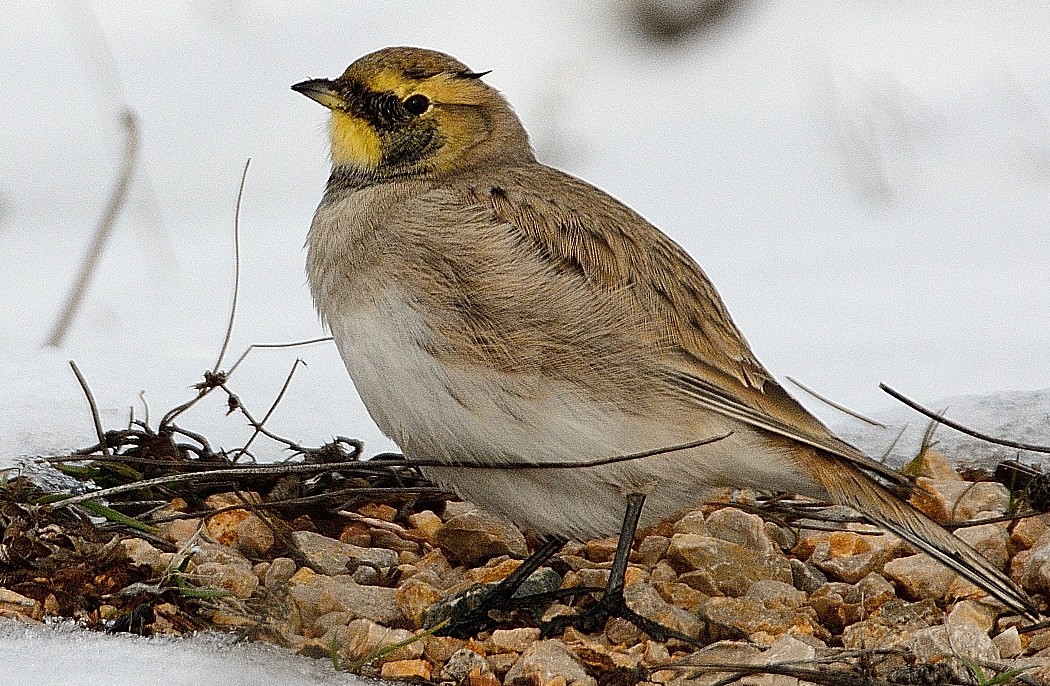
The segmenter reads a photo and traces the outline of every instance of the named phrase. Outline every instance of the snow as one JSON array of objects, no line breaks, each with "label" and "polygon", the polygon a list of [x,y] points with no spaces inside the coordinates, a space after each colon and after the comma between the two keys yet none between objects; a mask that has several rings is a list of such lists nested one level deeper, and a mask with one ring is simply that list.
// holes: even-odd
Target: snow
[{"label": "snow", "polygon": [[[226,365],[250,344],[313,339],[323,334],[306,291],[302,242],[326,177],[324,111],[287,87],[310,76],[335,76],[358,56],[387,44],[423,45],[453,53],[506,93],[527,125],[540,158],[589,180],[627,202],[685,246],[710,275],[759,357],[778,376],[790,375],[834,400],[920,433],[926,422],[877,390],[880,381],[981,431],[1050,444],[1050,328],[1050,123],[1050,6],[1043,1],[854,3],[753,0],[704,36],[670,46],[645,45],[630,34],[622,10],[596,0],[413,3],[375,0],[341,4],[193,0],[152,4],[73,0],[68,3],[21,3],[0,22],[0,170],[0,465],[95,442],[87,406],[66,361],[75,359],[91,385],[107,428],[144,416],[142,390],[152,419],[193,395],[191,385],[216,363],[231,297],[233,205],[244,161],[252,157],[241,214],[242,278],[238,317]],[[393,448],[368,419],[330,343],[298,349],[254,351],[229,383],[256,416],[265,414],[296,357],[306,360],[267,427],[303,444],[318,445],[339,434],[361,437],[369,454]],[[122,144],[119,113],[126,103],[137,114],[142,133],[141,167],[69,340],[60,350],[43,348],[118,170]],[[174,665],[191,655],[222,662],[204,646],[58,634],[8,634],[2,639],[12,652],[43,666],[59,650],[104,652],[129,670],[109,683],[132,683],[135,663],[155,649]],[[179,420],[226,449],[244,444],[250,429],[215,396]],[[816,401],[800,396],[817,414],[878,455],[897,433],[865,431]],[[196,683],[228,683],[224,669],[199,673]],[[277,444],[255,443],[260,460],[283,455]],[[984,446],[973,460],[986,462],[1006,453]],[[943,428],[936,435],[945,445],[960,438]],[[901,456],[918,441],[906,435]],[[56,641],[52,654],[33,647]]]},{"label": "snow", "polygon": [[364,679],[334,671],[328,662],[292,656],[270,645],[238,643],[226,636],[211,634],[185,639],[146,639],[131,635],[109,635],[78,630],[70,625],[35,627],[4,619],[0,623],[0,654],[4,655],[4,671],[0,683],[24,686],[111,686],[115,684],[163,683],[167,686],[199,686],[210,684],[229,686],[342,686],[365,683]]}]

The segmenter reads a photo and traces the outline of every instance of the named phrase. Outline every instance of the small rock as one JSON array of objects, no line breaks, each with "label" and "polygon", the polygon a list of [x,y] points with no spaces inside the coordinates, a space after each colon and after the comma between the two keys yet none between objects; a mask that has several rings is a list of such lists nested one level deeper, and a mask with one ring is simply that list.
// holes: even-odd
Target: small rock
[{"label": "small rock", "polygon": [[440,549],[436,548],[422,556],[414,565],[422,572],[429,572],[433,574],[438,578],[450,571],[452,568],[444,553]]},{"label": "small rock", "polygon": [[645,537],[638,546],[637,550],[640,564],[646,565],[648,567],[654,567],[666,553],[670,543],[670,538],[663,536],[651,535]]},{"label": "small rock", "polygon": [[821,531],[806,534],[793,549],[792,554],[802,559],[810,559],[819,544],[824,543],[828,544],[827,558],[850,556],[870,552],[873,548],[870,537],[851,531],[842,531],[828,532]]},{"label": "small rock", "polygon": [[452,637],[429,635],[424,640],[424,654],[427,659],[436,664],[443,664],[449,661],[455,653],[467,647],[469,641]]},{"label": "small rock", "polygon": [[453,558],[468,566],[473,566],[482,560],[501,555],[509,555],[523,558],[527,556],[528,550],[524,537],[519,530],[508,523],[475,509],[448,519],[434,534],[432,542]]},{"label": "small rock", "polygon": [[525,627],[514,629],[495,629],[489,641],[492,647],[493,652],[504,653],[516,652],[521,653],[540,637],[540,628]]},{"label": "small rock", "polygon": [[481,666],[478,666],[471,669],[465,681],[466,686],[502,686],[501,681],[489,670]]},{"label": "small rock", "polygon": [[[391,629],[365,619],[353,619],[347,626],[334,627],[322,637],[321,641],[330,648],[334,644],[340,657],[347,660],[359,660],[382,648],[386,648],[405,641],[413,636],[412,632],[401,629]],[[423,655],[423,645],[421,640],[403,646],[381,657],[377,661],[388,662],[420,659]]]},{"label": "small rock", "polygon": [[735,508],[728,507],[717,510],[709,515],[705,521],[705,528],[708,536],[731,542],[762,554],[768,554],[779,548],[770,538],[766,530],[764,520],[757,515],[744,512]]},{"label": "small rock", "polygon": [[198,585],[204,588],[230,591],[235,597],[243,599],[250,597],[259,586],[260,582],[253,570],[250,562],[232,548],[218,544],[202,543],[192,557],[192,564],[187,567],[187,571]]},{"label": "small rock", "polygon": [[[784,636],[779,639],[758,657],[756,664],[764,665],[811,660],[817,655],[814,647],[792,636]],[[798,686],[800,680],[784,675],[766,674],[762,675],[752,675],[741,680],[740,684],[748,686]]]},{"label": "small rock", "polygon": [[127,556],[132,564],[148,567],[155,572],[161,572],[165,570],[173,557],[173,553],[164,553],[143,539],[135,537],[124,539],[120,542]]},{"label": "small rock", "polygon": [[872,613],[884,604],[897,598],[894,587],[882,576],[873,572],[852,586],[847,592],[844,597],[845,602],[859,605],[865,613]]},{"label": "small rock", "polygon": [[800,590],[807,593],[812,593],[826,583],[828,580],[826,575],[814,566],[795,558],[789,558],[792,574],[792,582],[795,587]]},{"label": "small rock", "polygon": [[754,598],[760,601],[767,609],[794,609],[802,606],[806,598],[806,594],[798,590],[790,584],[779,581],[766,579],[758,581],[747,590],[744,597]]},{"label": "small rock", "polygon": [[425,540],[432,543],[434,534],[442,525],[442,519],[430,510],[425,510],[420,512],[409,515],[407,519],[410,524],[421,533]]},{"label": "small rock", "polygon": [[11,612],[35,618],[34,615],[41,614],[36,611],[37,607],[37,601],[5,588],[0,587],[0,611]]},{"label": "small rock", "polygon": [[415,628],[421,628],[428,609],[443,599],[444,595],[440,590],[422,580],[415,578],[409,578],[396,589],[396,600],[406,618],[410,621]]},{"label": "small rock", "polygon": [[674,523],[672,531],[675,533],[692,534],[707,535],[704,525],[704,513],[700,510],[693,510],[684,515],[684,516]]},{"label": "small rock", "polygon": [[372,545],[372,539],[369,527],[361,522],[353,521],[345,525],[338,539],[341,542],[356,546],[368,548]]},{"label": "small rock", "polygon": [[639,582],[625,589],[624,596],[629,608],[641,615],[665,627],[686,635],[693,637],[699,636],[703,628],[702,624],[694,614],[666,602],[653,587],[645,583]]},{"label": "small rock", "polygon": [[994,604],[977,600],[963,600],[956,603],[946,619],[946,624],[971,626],[987,634],[992,631],[997,617],[1000,611],[998,607]]},{"label": "small rock", "polygon": [[266,572],[263,582],[267,587],[271,587],[279,583],[287,582],[295,573],[297,568],[294,560],[286,557],[278,557],[273,560]]},{"label": "small rock", "polygon": [[997,482],[981,482],[973,483],[964,481],[938,480],[921,477],[916,482],[917,487],[911,501],[935,521],[942,522],[972,520],[979,512],[995,512],[1001,514],[1005,512],[1010,500],[1009,492],[1004,485]]},{"label": "small rock", "polygon": [[189,519],[176,519],[164,524],[159,527],[161,534],[165,539],[174,543],[177,547],[182,548],[188,544],[199,532],[201,527],[201,520],[196,518]]},{"label": "small rock", "polygon": [[849,585],[841,582],[830,582],[825,584],[812,593],[807,600],[807,604],[815,610],[823,626],[829,627],[835,634],[841,632],[845,627],[861,620],[865,613],[863,606],[857,602],[846,602],[845,597],[854,588]]},{"label": "small rock", "polygon": [[545,640],[533,643],[522,655],[506,675],[504,680],[505,686],[555,686],[559,683],[565,686],[597,686],[595,679],[589,676],[580,663],[561,640]]},{"label": "small rock", "polygon": [[475,651],[467,649],[461,649],[454,653],[447,661],[442,669],[442,675],[447,678],[457,682],[463,681],[471,671],[472,669],[477,668],[484,670],[488,670],[488,664],[484,657]]},{"label": "small rock", "polygon": [[665,644],[652,640],[647,641],[644,656],[644,661],[649,665],[662,665],[670,661],[670,654]]},{"label": "small rock", "polygon": [[585,543],[584,552],[584,556],[589,560],[593,562],[611,562],[615,554],[618,542],[616,538],[610,537],[609,538],[595,539],[590,540]]},{"label": "small rock", "polygon": [[[898,599],[886,603],[867,618],[847,626],[842,632],[842,643],[844,648],[865,650],[909,648],[914,635],[931,627],[942,623],[944,616],[932,600],[910,603]],[[904,655],[885,655],[885,659],[876,666],[877,674],[884,675],[895,669],[907,666]]]},{"label": "small rock", "polygon": [[372,564],[382,568],[397,567],[397,554],[393,551],[382,548],[365,548],[345,543],[310,531],[296,531],[292,533],[292,540],[310,564],[324,574],[331,576],[348,573],[347,562]]},{"label": "small rock", "polygon": [[[274,544],[274,536],[272,531],[261,518],[247,509],[234,509],[218,513],[206,519],[204,525],[205,531],[210,538],[220,544],[238,548],[243,546],[247,553],[256,556],[265,554]],[[248,503],[257,504],[262,502],[260,496],[253,492],[230,492],[208,496],[203,503],[208,507],[216,509]]]},{"label": "small rock", "polygon": [[370,530],[370,536],[373,546],[393,550],[399,552],[406,551],[415,553],[419,553],[421,550],[419,543],[404,539],[395,532],[384,529],[374,528]]},{"label": "small rock", "polygon": [[920,663],[944,660],[951,665],[956,679],[960,683],[966,683],[970,675],[967,665],[957,657],[965,657],[977,663],[997,662],[1002,658],[996,646],[986,633],[971,625],[950,623],[942,626],[936,626],[916,632],[909,640],[909,647]]},{"label": "small rock", "polygon": [[412,660],[402,660],[382,663],[380,676],[384,679],[415,679],[426,681],[430,679],[432,669],[430,663],[421,659],[414,659]]},{"label": "small rock", "polygon": [[490,671],[498,677],[505,675],[510,669],[520,658],[520,654],[516,652],[508,653],[497,653],[486,655],[486,662]]},{"label": "small rock", "polygon": [[896,583],[905,597],[915,600],[944,598],[957,574],[925,554],[917,554],[890,561],[884,565],[884,573]]},{"label": "small rock", "polygon": [[295,584],[290,587],[288,594],[289,599],[296,607],[302,628],[309,628],[317,618],[334,611],[346,611],[356,618],[364,618],[380,624],[391,624],[403,618],[396,596],[396,590],[392,588],[360,585],[346,575],[331,577],[317,575],[314,579],[306,583]]},{"label": "small rock", "polygon": [[357,512],[363,516],[377,519],[388,522],[394,522],[398,513],[397,509],[389,505],[371,502],[369,502],[357,508]]},{"label": "small rock", "polygon": [[865,577],[873,573],[883,573],[885,564],[904,555],[910,555],[912,551],[904,542],[894,538],[889,545],[877,547],[869,551],[852,555],[832,557],[815,564],[831,578],[849,583],[856,583]]},{"label": "small rock", "polygon": [[1040,593],[1050,592],[1050,541],[1040,547],[1018,553],[1011,562],[1011,572],[1029,592]]},{"label": "small rock", "polygon": [[1008,545],[1010,535],[1006,527],[1006,522],[1001,523],[992,523],[957,529],[954,533],[1000,569],[1004,568],[1009,560]]},{"label": "small rock", "polygon": [[685,584],[676,582],[670,583],[661,583],[653,585],[664,599],[671,604],[694,614],[700,606],[709,596]]},{"label": "small rock", "polygon": [[1041,545],[1050,542],[1050,513],[1043,513],[1038,515],[1021,519],[1015,523],[1010,533],[1009,546],[1011,554],[1021,550],[1027,550]]},{"label": "small rock", "polygon": [[732,598],[724,597],[713,597],[700,606],[700,614],[710,622],[727,627],[734,627],[745,634],[758,645],[770,646],[783,635],[790,634],[814,636],[822,641],[830,640],[830,634],[821,624],[816,612],[812,607],[804,606],[794,609],[768,609],[759,599],[751,597]]},{"label": "small rock", "polygon": [[963,481],[963,479],[958,472],[956,466],[952,464],[942,452],[928,448],[923,451],[921,460],[920,475],[934,480]]},{"label": "small rock", "polygon": [[1012,627],[1000,633],[992,639],[998,650],[1002,659],[1011,659],[1019,656],[1024,652],[1024,648],[1021,642],[1017,627]]},{"label": "small rock", "polygon": [[777,549],[764,554],[724,540],[695,534],[677,534],[672,537],[668,552],[668,559],[672,565],[692,571],[681,575],[681,581],[709,595],[742,596],[754,582],[763,579],[772,579],[789,583],[792,579],[791,567],[786,557]]},{"label": "small rock", "polygon": [[[604,630],[604,636],[610,645],[617,646],[628,646],[637,644],[646,636],[636,625],[622,618],[611,618],[606,623]],[[568,632],[563,635],[565,640],[569,640]]]}]

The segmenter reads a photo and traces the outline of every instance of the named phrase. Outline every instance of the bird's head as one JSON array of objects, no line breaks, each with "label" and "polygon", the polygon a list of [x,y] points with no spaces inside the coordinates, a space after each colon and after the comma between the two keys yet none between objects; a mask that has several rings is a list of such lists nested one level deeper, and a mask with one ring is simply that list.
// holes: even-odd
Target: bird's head
[{"label": "bird's head", "polygon": [[459,61],[441,52],[407,47],[391,47],[366,55],[353,63],[337,79],[312,79],[296,84],[291,88],[331,109],[331,154],[333,166],[378,180],[425,174],[443,174],[487,164],[514,163],[534,159],[525,130],[502,94],[480,80],[484,73],[473,72]]}]

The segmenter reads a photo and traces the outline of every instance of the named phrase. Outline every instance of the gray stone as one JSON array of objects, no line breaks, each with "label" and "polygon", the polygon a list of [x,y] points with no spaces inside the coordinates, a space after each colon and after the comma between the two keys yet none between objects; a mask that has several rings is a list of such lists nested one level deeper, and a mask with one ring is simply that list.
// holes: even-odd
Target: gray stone
[{"label": "gray stone", "polygon": [[433,534],[433,543],[453,558],[468,566],[473,566],[489,558],[504,555],[522,558],[527,556],[528,550],[524,537],[518,529],[505,521],[491,516],[479,510],[475,509],[451,517]]},{"label": "gray stone", "polygon": [[295,561],[289,558],[283,557],[278,557],[273,560],[266,572],[264,576],[264,584],[268,587],[275,585],[279,583],[288,581],[297,569]]},{"label": "gray stone", "polygon": [[556,679],[567,686],[597,686],[596,680],[588,675],[582,665],[561,640],[546,640],[533,643],[521,656],[505,676],[504,681],[505,686],[550,686]]},{"label": "gray stone", "polygon": [[810,594],[825,584],[828,580],[826,575],[814,566],[794,558],[789,558],[792,574],[792,582],[795,587],[800,590]]},{"label": "gray stone", "polygon": [[705,523],[706,534],[711,537],[720,539],[734,543],[748,549],[764,554],[770,553],[779,546],[772,541],[767,533],[764,520],[757,515],[744,512],[736,508],[726,507],[715,511],[706,518]]},{"label": "gray stone", "polygon": [[787,558],[776,548],[764,554],[722,539],[692,534],[677,534],[672,537],[668,552],[668,559],[673,565],[694,571],[681,576],[681,581],[709,595],[742,596],[754,582],[764,579],[771,579],[788,583],[792,581],[792,570]]},{"label": "gray stone", "polygon": [[459,650],[453,654],[443,667],[443,676],[458,683],[463,681],[474,668],[480,668],[483,670],[488,668],[488,664],[485,657],[472,650],[464,648]]},{"label": "gray stone", "polygon": [[397,602],[396,590],[392,588],[360,585],[347,575],[328,577],[317,575],[307,583],[293,584],[289,590],[289,598],[296,607],[301,625],[304,629],[312,626],[316,619],[331,612],[347,612],[352,618],[362,618],[381,624],[390,624],[405,619]]},{"label": "gray stone", "polygon": [[889,561],[884,567],[884,574],[896,583],[904,596],[912,600],[939,599],[944,598],[957,574],[923,553]]},{"label": "gray stone", "polygon": [[[319,572],[330,576],[351,573],[362,564],[378,566],[382,568],[396,567],[398,563],[397,552],[383,548],[365,548],[347,543],[308,531],[296,531],[292,533],[293,541],[309,563]],[[352,570],[346,566],[351,563]]]}]

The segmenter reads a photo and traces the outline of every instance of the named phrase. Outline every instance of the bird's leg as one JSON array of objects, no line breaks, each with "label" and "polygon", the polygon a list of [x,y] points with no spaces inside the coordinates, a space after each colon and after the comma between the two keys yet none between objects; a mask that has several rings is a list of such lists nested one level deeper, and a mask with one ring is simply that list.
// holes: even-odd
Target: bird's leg
[{"label": "bird's leg", "polygon": [[696,639],[661,625],[639,614],[628,607],[624,598],[625,578],[629,555],[646,495],[635,493],[628,496],[628,505],[611,568],[607,584],[602,596],[594,606],[578,614],[557,616],[541,627],[542,637],[548,637],[560,633],[570,625],[587,634],[602,630],[608,618],[615,617],[627,620],[656,640],[665,641],[671,638],[698,645]]},{"label": "bird's leg", "polygon": [[437,634],[466,638],[474,635],[485,629],[491,622],[489,611],[507,606],[510,603],[515,593],[527,579],[564,546],[568,539],[558,536],[551,536],[544,539],[543,543],[509,575],[483,596],[478,604],[458,618],[453,610],[450,624]]}]

